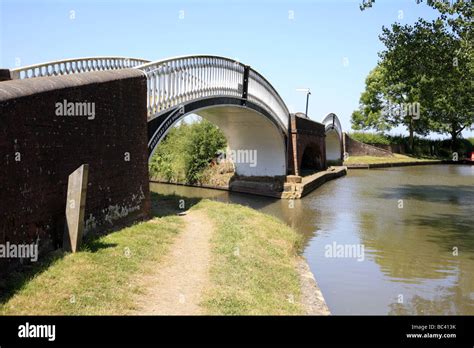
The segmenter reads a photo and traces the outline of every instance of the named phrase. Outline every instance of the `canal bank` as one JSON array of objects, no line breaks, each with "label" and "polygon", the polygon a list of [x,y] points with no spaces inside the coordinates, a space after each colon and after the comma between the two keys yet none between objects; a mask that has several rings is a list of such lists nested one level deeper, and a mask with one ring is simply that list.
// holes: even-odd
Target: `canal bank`
[{"label": "canal bank", "polygon": [[[472,209],[474,200],[474,167],[455,165],[430,165],[386,168],[370,171],[350,171],[342,178],[327,183],[300,200],[290,201],[227,192],[169,185],[151,184],[151,190],[198,200],[204,198],[242,204],[279,218],[302,235],[304,253],[332,314],[474,314],[474,250],[473,239],[474,213]],[[364,246],[364,258],[347,257],[327,257],[326,249],[335,243],[340,246]]]},{"label": "canal bank", "polygon": [[347,169],[371,169],[380,168],[401,167],[409,166],[432,165],[438,165],[442,164],[455,165],[471,165],[474,163],[469,160],[450,161],[444,160],[424,160],[422,161],[411,161],[405,162],[401,161],[397,162],[392,162],[370,163],[359,163],[347,164]]},{"label": "canal bank", "polygon": [[219,190],[237,193],[243,193],[267,197],[282,199],[300,199],[325,183],[338,178],[347,174],[347,168],[343,166],[332,166],[325,170],[317,172],[313,174],[305,176],[299,176],[291,175],[272,178],[266,177],[253,177],[233,176],[229,181],[229,185],[218,185],[202,184],[198,183],[194,184],[190,184],[177,182],[177,183],[154,179],[149,180],[152,183],[157,183]]},{"label": "canal bank", "polygon": [[147,314],[180,315],[326,315],[330,312],[305,260],[299,254],[302,236],[276,218],[243,206],[213,201],[152,193],[153,218],[103,236],[86,240],[80,250],[73,254],[57,251],[40,260],[33,268],[24,270],[0,282],[0,314],[5,315],[139,315]]}]

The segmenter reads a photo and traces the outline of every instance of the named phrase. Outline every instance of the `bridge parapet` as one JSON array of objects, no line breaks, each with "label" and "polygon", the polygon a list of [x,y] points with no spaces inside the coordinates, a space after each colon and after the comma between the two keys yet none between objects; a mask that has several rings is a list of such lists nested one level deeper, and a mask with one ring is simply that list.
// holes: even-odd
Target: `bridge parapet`
[{"label": "bridge parapet", "polygon": [[96,71],[114,70],[128,68],[136,68],[142,70],[147,75],[147,105],[148,115],[151,119],[171,109],[183,104],[201,99],[217,97],[227,97],[241,99],[244,107],[247,101],[256,105],[271,115],[286,134],[288,124],[289,112],[283,100],[273,86],[259,73],[249,66],[226,57],[207,55],[194,55],[171,58],[152,62],[148,60],[125,57],[92,57],[68,59],[49,62],[17,68],[10,71],[11,79],[25,79],[39,77],[64,75]]},{"label": "bridge parapet", "polygon": [[114,70],[128,68],[132,68],[145,63],[149,61],[148,60],[124,57],[89,57],[87,58],[77,58],[54,61],[38,64],[17,68],[11,70],[11,79],[24,79],[37,77],[65,75],[79,73],[97,71]]},{"label": "bridge parapet", "polygon": [[229,97],[242,99],[242,106],[247,100],[261,107],[274,116],[283,129],[287,128],[289,112],[283,100],[270,83],[260,74],[248,66],[226,57],[205,55],[177,57],[149,63],[136,67],[146,73],[148,80],[148,116],[152,118],[169,109],[194,100],[215,97]]},{"label": "bridge parapet", "polygon": [[342,163],[343,157],[343,136],[342,127],[338,118],[334,113],[330,113],[324,118],[322,122],[325,126],[326,138],[326,160],[334,164],[338,164]]},{"label": "bridge parapet", "polygon": [[335,130],[340,138],[342,138],[342,127],[338,118],[334,113],[330,113],[324,118],[322,122],[325,126],[326,132],[330,131],[331,130]]},{"label": "bridge parapet", "polygon": [[254,70],[250,69],[249,73],[248,100],[249,100],[261,106],[271,112],[275,113],[278,118],[286,125],[288,124],[289,115],[289,111],[281,97],[273,87],[264,77]]},{"label": "bridge parapet", "polygon": [[243,87],[241,84],[244,73],[244,66],[225,58],[209,56],[190,56],[188,57],[179,57],[158,61],[152,62],[139,66],[138,69],[144,71],[147,76],[148,82],[148,115],[151,117],[163,111],[187,102],[201,98],[217,96],[224,96],[241,97]]}]

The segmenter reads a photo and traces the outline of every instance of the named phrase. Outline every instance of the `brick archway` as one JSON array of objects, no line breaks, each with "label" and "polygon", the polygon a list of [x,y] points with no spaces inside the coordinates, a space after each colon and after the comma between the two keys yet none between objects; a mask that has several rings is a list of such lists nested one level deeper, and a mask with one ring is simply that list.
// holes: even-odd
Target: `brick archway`
[{"label": "brick archway", "polygon": [[321,151],[320,145],[314,142],[307,144],[307,145],[302,152],[300,163],[300,170],[303,174],[306,172],[314,172],[324,170],[324,160],[323,155]]},{"label": "brick archway", "polygon": [[301,176],[302,172],[308,169],[313,171],[326,170],[325,128],[323,124],[311,120],[305,117],[292,114],[290,120],[290,129],[291,135],[289,139],[288,156],[288,173],[291,175]]}]

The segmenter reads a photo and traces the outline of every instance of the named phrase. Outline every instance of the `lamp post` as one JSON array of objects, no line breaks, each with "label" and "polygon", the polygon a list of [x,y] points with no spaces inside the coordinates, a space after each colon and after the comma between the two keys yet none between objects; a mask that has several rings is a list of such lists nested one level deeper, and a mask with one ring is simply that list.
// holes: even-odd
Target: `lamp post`
[{"label": "lamp post", "polygon": [[295,90],[305,92],[307,93],[306,104],[306,111],[305,113],[306,117],[310,117],[308,115],[308,111],[309,97],[311,94],[310,89],[308,88],[300,88]]}]

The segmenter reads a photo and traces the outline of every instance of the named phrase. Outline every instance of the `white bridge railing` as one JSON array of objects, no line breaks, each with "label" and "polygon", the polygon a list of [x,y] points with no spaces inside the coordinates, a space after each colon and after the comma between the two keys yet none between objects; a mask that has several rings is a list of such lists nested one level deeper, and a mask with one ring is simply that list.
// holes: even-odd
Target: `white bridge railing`
[{"label": "white bridge railing", "polygon": [[12,69],[11,74],[12,79],[24,79],[37,77],[65,75],[70,74],[96,71],[113,70],[127,68],[132,68],[145,63],[149,62],[148,60],[123,57],[95,57],[93,58],[83,58],[69,59],[38,64]]},{"label": "white bridge railing", "polygon": [[248,100],[259,105],[271,113],[276,115],[286,128],[288,127],[289,111],[281,97],[273,87],[264,77],[254,70],[250,69],[249,74],[248,96]]},{"label": "white bridge railing", "polygon": [[342,135],[342,127],[340,123],[339,119],[334,113],[330,113],[324,118],[322,122],[325,126],[325,128],[326,132],[332,129],[336,130],[340,138]]},{"label": "white bridge railing", "polygon": [[213,97],[231,97],[245,99],[258,105],[276,118],[286,130],[289,112],[282,99],[268,81],[256,71],[241,63],[228,58],[216,56],[201,55],[199,56],[187,56],[174,58],[148,63],[137,67],[145,72],[148,78],[148,114],[150,118],[163,111],[197,99]]},{"label": "white bridge railing", "polygon": [[70,59],[39,64],[23,67],[11,70],[12,79],[24,79],[38,77],[63,75],[94,71],[113,70],[125,68],[136,68],[142,70],[147,76],[148,106],[148,116],[151,118],[163,111],[197,99],[213,97],[232,97],[247,100],[261,107],[273,116],[285,130],[288,124],[289,112],[283,100],[269,82],[261,75],[250,67],[231,59],[223,57],[206,55],[196,55],[173,58],[152,62],[142,59],[119,57],[102,57]]}]

